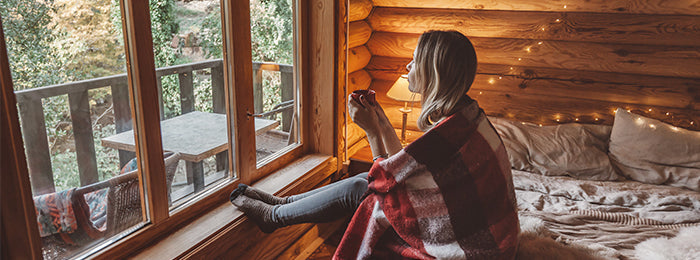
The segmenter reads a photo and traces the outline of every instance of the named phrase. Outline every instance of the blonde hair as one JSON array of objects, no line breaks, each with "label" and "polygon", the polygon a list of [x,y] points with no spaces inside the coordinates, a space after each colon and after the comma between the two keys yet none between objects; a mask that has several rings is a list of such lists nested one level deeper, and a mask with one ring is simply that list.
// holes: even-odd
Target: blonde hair
[{"label": "blonde hair", "polygon": [[422,34],[419,38],[414,59],[414,66],[417,86],[422,95],[422,111],[417,122],[419,129],[425,131],[431,128],[435,122],[454,113],[459,101],[464,98],[475,78],[477,65],[476,53],[472,44],[467,37],[456,31],[429,31]]}]

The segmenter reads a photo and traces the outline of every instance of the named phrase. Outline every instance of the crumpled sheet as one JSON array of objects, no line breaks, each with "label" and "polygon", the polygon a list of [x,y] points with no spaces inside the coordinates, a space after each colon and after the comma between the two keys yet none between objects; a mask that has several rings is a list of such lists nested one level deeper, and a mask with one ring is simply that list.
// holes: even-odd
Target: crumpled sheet
[{"label": "crumpled sheet", "polygon": [[543,220],[552,238],[564,243],[576,243],[600,250],[615,250],[620,258],[634,258],[634,247],[641,242],[654,237],[673,237],[682,228],[700,225],[700,193],[675,187],[645,184],[633,181],[595,181],[579,180],[567,177],[544,176],[523,171],[513,170],[513,179],[517,198],[520,217],[535,217]]}]

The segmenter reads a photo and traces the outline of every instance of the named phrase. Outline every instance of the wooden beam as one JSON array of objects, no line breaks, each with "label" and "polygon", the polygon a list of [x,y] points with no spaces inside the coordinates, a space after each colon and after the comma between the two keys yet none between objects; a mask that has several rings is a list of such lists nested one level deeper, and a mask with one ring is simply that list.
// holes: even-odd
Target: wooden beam
[{"label": "wooden beam", "polygon": [[372,80],[372,79],[369,73],[365,70],[359,70],[357,71],[349,74],[348,77],[348,93],[349,93],[355,90],[364,89],[368,89]]},{"label": "wooden beam", "polygon": [[518,0],[503,0],[499,1],[485,0],[433,0],[429,1],[421,0],[373,0],[375,7],[402,7],[425,8],[463,9],[486,10],[525,11],[575,12],[600,13],[627,14],[670,14],[697,15],[700,11],[700,5],[693,1],[681,0],[668,0],[622,1],[595,0],[560,2],[562,1],[539,0],[524,1]]},{"label": "wooden beam", "polygon": [[352,48],[363,45],[369,40],[372,33],[372,30],[368,23],[364,21],[355,21],[350,23],[349,28],[349,39],[348,48]]},{"label": "wooden beam", "polygon": [[[522,92],[502,91],[490,89],[484,89],[472,88],[468,94],[475,99],[488,115],[542,124],[551,124],[576,122],[587,123],[612,124],[615,109],[619,107],[681,127],[699,131],[700,110],[670,107],[645,105],[587,99],[580,97],[556,96],[547,96]],[[392,123],[392,126],[400,128],[401,124],[401,113],[397,110],[404,105],[385,96],[386,91],[393,82],[378,80],[374,80],[371,87],[377,91],[377,98]],[[420,105],[415,104],[412,111],[409,115],[407,129],[412,130],[418,130],[415,124],[417,117],[420,112]]]},{"label": "wooden beam", "polygon": [[350,0],[349,7],[349,17],[348,17],[350,22],[354,21],[363,20],[367,18],[371,12],[373,7],[371,0]]},{"label": "wooden beam", "polygon": [[169,217],[169,212],[162,144],[160,124],[161,115],[158,107],[159,101],[158,78],[155,72],[152,35],[150,26],[140,26],[150,23],[150,18],[148,2],[133,0],[123,0],[122,16],[124,24],[125,46],[127,50],[127,64],[128,76],[131,86],[130,95],[135,100],[132,104],[132,116],[136,121],[135,134],[137,147],[138,167],[143,174],[139,174],[139,180],[141,184],[148,184],[145,188],[141,185],[141,199],[142,207],[150,216],[144,220],[148,219],[154,224],[159,224]]},{"label": "wooden beam", "polygon": [[366,46],[362,46],[356,47],[349,50],[348,55],[348,74],[359,70],[365,67],[369,62],[372,56],[372,55]]},{"label": "wooden beam", "polygon": [[230,1],[222,6],[223,20],[226,25],[224,31],[224,43],[227,54],[224,58],[224,72],[224,77],[229,104],[237,107],[234,112],[228,111],[227,120],[234,122],[236,127],[229,127],[228,131],[233,133],[229,141],[235,144],[235,151],[228,158],[235,161],[236,170],[242,183],[250,184],[255,180],[256,160],[254,118],[248,115],[256,112],[254,102],[253,83],[253,66],[237,66],[241,64],[252,64],[250,25],[250,7],[248,1]]},{"label": "wooden beam", "polygon": [[308,69],[310,84],[310,92],[302,97],[308,102],[304,108],[304,112],[309,120],[304,120],[306,124],[304,133],[306,137],[304,139],[310,152],[316,152],[329,155],[334,154],[334,139],[335,130],[336,114],[335,103],[337,87],[335,66],[337,66],[335,37],[336,25],[335,1],[327,0],[308,0],[308,38],[309,43],[307,55],[301,56],[308,58]]},{"label": "wooden beam", "polygon": [[[524,39],[513,39],[470,37],[476,50],[479,63],[505,64],[516,67],[525,66],[543,67],[576,70],[624,73],[679,77],[700,78],[700,48],[687,46],[660,46],[557,41],[536,41]],[[411,58],[419,36],[418,34],[375,32],[367,45],[374,56],[385,56],[405,58]]]},{"label": "wooden beam", "polygon": [[497,11],[441,9],[387,8],[375,8],[368,20],[374,31],[379,31],[409,33],[421,33],[428,30],[457,30],[471,37],[520,38],[538,40],[585,41],[587,42],[668,45],[677,45],[700,46],[700,29],[697,16],[675,15],[604,14],[598,13],[575,13],[512,11]]},{"label": "wooden beam", "polygon": [[335,139],[334,144],[334,155],[338,160],[336,169],[344,169],[343,164],[347,159],[346,153],[347,149],[347,135],[346,126],[348,122],[347,117],[348,74],[348,65],[349,35],[349,1],[335,1],[335,7],[336,11],[334,16],[335,26],[335,53],[336,65],[334,70],[335,74],[336,90],[333,101],[334,107],[334,116],[333,120],[335,121],[334,134]]},{"label": "wooden beam", "polygon": [[0,237],[0,259],[42,259],[42,243],[40,239],[36,218],[36,210],[33,204],[30,181],[20,127],[14,91],[2,23],[0,19],[0,101],[0,133],[0,158],[3,169],[0,175],[0,195],[3,199],[0,208],[2,215],[0,219],[0,227],[2,231]]}]

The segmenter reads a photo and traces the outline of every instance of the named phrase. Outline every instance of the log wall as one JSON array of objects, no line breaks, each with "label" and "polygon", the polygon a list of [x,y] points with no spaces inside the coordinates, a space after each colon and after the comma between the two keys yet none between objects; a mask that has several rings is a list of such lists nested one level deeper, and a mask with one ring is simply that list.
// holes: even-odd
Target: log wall
[{"label": "log wall", "polygon": [[[346,96],[355,90],[370,88],[372,78],[365,68],[369,63],[372,57],[372,54],[367,46],[367,44],[372,35],[373,31],[367,19],[374,8],[371,0],[350,0],[349,3],[348,49],[348,80]],[[365,135],[363,130],[349,119],[346,131],[348,151],[354,145],[359,143]]]},{"label": "log wall", "polygon": [[[407,72],[405,65],[410,62],[419,35],[426,30],[456,30],[468,36],[474,44],[479,61],[478,74],[469,95],[476,99],[489,115],[542,124],[551,124],[573,122],[612,124],[615,108],[620,107],[685,128],[700,130],[700,6],[692,1],[678,0],[663,1],[657,0],[611,1],[600,0],[561,2],[542,0],[527,1],[517,0],[494,1],[438,0],[429,1],[409,0],[373,0],[374,7],[366,20],[373,31],[366,45],[372,56],[368,65],[364,67],[372,79],[372,88],[380,93],[379,98],[387,112],[402,104],[386,98],[385,94],[392,82]],[[415,129],[415,122],[409,122],[409,128]],[[396,120],[394,127],[400,127],[400,120]]]}]

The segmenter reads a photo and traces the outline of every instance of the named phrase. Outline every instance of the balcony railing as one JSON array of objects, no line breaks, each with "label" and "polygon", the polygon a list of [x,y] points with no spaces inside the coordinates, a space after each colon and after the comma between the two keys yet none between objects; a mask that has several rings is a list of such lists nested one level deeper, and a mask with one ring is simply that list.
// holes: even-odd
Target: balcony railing
[{"label": "balcony railing", "polygon": [[[90,111],[88,90],[106,87],[111,88],[115,126],[117,134],[132,129],[132,122],[126,73],[112,76],[23,90],[15,92],[22,124],[22,130],[33,193],[37,195],[54,192],[55,188],[42,99],[63,95],[68,95],[71,119],[81,186],[98,182],[97,164]],[[293,99],[294,86],[292,65],[253,62],[254,78],[254,102],[256,113],[263,113],[268,116],[282,112],[282,128],[284,132],[289,130],[293,113],[291,102],[286,102]],[[213,113],[225,113],[223,61],[219,59],[160,68],[155,71],[158,78],[159,103],[161,119],[165,119],[163,105],[161,80],[163,76],[178,74],[180,97],[180,107],[183,115],[195,110],[195,100],[193,78],[193,71],[210,69],[211,83],[212,109]],[[282,103],[267,113],[263,111],[263,88],[262,71],[280,71]],[[132,152],[119,151],[120,167],[135,156]]]}]

